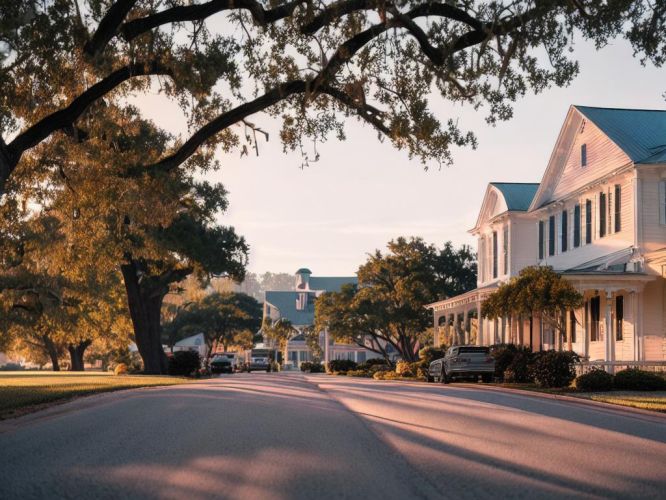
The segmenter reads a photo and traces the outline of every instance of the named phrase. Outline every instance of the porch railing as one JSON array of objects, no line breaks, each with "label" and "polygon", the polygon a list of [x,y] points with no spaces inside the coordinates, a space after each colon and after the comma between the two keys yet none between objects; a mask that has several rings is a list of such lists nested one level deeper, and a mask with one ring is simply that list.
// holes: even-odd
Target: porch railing
[{"label": "porch railing", "polygon": [[576,373],[579,375],[586,373],[594,369],[603,369],[612,373],[628,368],[638,368],[645,371],[656,372],[666,371],[666,361],[605,361],[582,361],[575,364]]}]

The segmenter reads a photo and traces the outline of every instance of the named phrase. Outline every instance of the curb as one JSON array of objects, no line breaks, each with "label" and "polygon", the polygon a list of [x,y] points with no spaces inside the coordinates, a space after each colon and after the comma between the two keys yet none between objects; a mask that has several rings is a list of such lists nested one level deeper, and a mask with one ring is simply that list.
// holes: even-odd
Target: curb
[{"label": "curb", "polygon": [[493,392],[502,392],[537,398],[564,401],[574,403],[583,406],[593,406],[610,410],[619,413],[628,413],[632,416],[647,416],[652,417],[659,422],[666,421],[666,413],[638,408],[597,401],[589,399],[566,395],[552,394],[513,388],[462,383],[455,386],[462,387],[480,389]]}]

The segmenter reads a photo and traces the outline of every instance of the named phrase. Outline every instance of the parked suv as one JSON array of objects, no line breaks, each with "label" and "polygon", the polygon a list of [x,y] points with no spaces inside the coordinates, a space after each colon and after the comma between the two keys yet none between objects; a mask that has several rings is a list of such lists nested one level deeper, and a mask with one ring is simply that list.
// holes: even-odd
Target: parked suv
[{"label": "parked suv", "polygon": [[440,382],[447,383],[454,379],[476,379],[480,376],[483,382],[491,382],[495,368],[495,361],[490,355],[490,351],[488,347],[476,346],[454,346],[448,349],[444,357],[431,362],[428,373],[428,382]]},{"label": "parked suv", "polygon": [[234,370],[232,358],[225,355],[220,355],[218,354],[213,357],[210,363],[210,368],[212,373],[233,373]]},{"label": "parked suv", "polygon": [[248,372],[255,370],[259,370],[269,372],[270,370],[270,361],[268,357],[252,357],[248,368]]}]

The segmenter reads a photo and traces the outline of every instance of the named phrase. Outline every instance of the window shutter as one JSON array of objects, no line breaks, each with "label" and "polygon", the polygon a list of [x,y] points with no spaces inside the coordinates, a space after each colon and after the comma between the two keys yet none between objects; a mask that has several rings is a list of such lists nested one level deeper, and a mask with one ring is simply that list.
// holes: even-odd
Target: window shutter
[{"label": "window shutter", "polygon": [[659,224],[666,224],[666,181],[661,181],[659,184]]}]

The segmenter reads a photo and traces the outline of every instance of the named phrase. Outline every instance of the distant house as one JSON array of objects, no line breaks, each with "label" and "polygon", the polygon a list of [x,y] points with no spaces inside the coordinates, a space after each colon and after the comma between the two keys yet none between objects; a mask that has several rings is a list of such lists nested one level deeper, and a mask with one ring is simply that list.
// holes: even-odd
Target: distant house
[{"label": "distant house", "polygon": [[[298,368],[303,361],[311,361],[313,358],[311,350],[307,345],[302,330],[313,325],[314,321],[315,302],[318,296],[326,292],[338,292],[344,284],[358,284],[357,277],[324,277],[312,276],[310,269],[302,268],[296,272],[294,289],[289,291],[265,291],[264,312],[264,319],[268,318],[272,321],[276,321],[282,318],[289,320],[298,331],[288,343],[287,350],[287,359],[283,360],[283,365],[288,368]],[[376,353],[367,350],[356,345],[335,343],[330,339],[327,331],[319,332],[320,344],[324,352],[324,362],[335,359],[348,359],[358,362],[363,362],[367,359],[378,357]]]},{"label": "distant house", "polygon": [[567,327],[575,350],[586,359],[609,361],[666,361],[666,111],[597,108],[573,105],[569,110],[540,184],[492,183],[488,185],[476,225],[470,232],[477,238],[479,272],[476,290],[432,304],[438,342],[472,342],[484,345],[506,342],[530,345],[536,349],[561,348],[564,338],[535,321],[482,320],[478,313],[485,298],[501,283],[518,274],[520,270],[529,265],[549,265],[568,280],[583,294],[585,301],[583,308],[567,312]]}]

